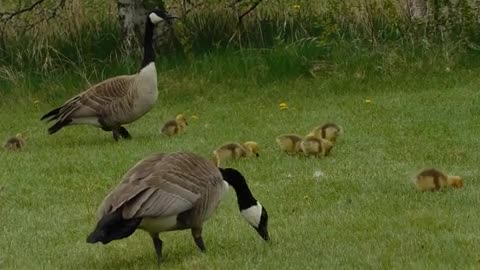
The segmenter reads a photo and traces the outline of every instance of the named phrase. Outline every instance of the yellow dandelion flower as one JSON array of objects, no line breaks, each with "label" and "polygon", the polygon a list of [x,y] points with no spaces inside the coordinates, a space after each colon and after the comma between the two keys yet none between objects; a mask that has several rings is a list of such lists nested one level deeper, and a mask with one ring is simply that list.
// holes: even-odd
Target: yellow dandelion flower
[{"label": "yellow dandelion flower", "polygon": [[372,103],[374,102],[370,99],[365,99],[365,103]]},{"label": "yellow dandelion flower", "polygon": [[284,102],[282,102],[278,105],[280,106],[280,110],[283,110],[288,109],[288,105]]},{"label": "yellow dandelion flower", "polygon": [[296,11],[297,11],[302,7],[298,4],[295,4],[291,7]]}]

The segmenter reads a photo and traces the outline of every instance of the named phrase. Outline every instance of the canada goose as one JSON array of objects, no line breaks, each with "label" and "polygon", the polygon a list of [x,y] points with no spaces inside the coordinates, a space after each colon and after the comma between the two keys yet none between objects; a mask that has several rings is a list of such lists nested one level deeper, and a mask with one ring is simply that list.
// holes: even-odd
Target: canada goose
[{"label": "canada goose", "polygon": [[342,131],[341,127],[340,127],[334,123],[327,123],[323,125],[315,128],[306,136],[311,136],[328,140],[334,143],[335,143],[337,138]]},{"label": "canada goose", "polygon": [[227,160],[233,160],[238,159],[244,157],[249,157],[254,155],[257,157],[259,156],[258,149],[258,144],[252,141],[248,141],[242,144],[236,143],[228,143],[221,146],[213,151],[212,161],[216,164],[217,167],[220,167],[222,161]]},{"label": "canada goose", "polygon": [[284,134],[286,135],[281,135],[276,138],[276,141],[282,151],[284,151],[289,154],[294,154],[302,151],[301,147],[301,143],[303,139],[300,135],[294,134]]},{"label": "canada goose", "polygon": [[131,135],[122,125],[130,123],[141,117],[152,109],[158,97],[157,80],[157,74],[154,60],[155,56],[153,46],[153,31],[154,25],[164,20],[171,24],[173,17],[160,10],[155,10],[147,15],[144,42],[144,53],[143,60],[139,73],[132,75],[124,75],[111,78],[101,82],[93,86],[76,96],[66,101],[62,106],[55,109],[42,116],[41,120],[45,119],[49,122],[57,119],[57,122],[47,130],[49,134],[54,134],[65,126],[81,124],[86,124],[95,126],[101,128],[106,131],[112,131],[114,139],[118,140],[120,136],[126,139],[130,139]]},{"label": "canada goose", "polygon": [[26,136],[20,133],[17,133],[15,137],[12,137],[6,140],[3,146],[5,150],[12,151],[19,151],[23,149],[26,145]]},{"label": "canada goose", "polygon": [[183,114],[178,114],[174,120],[170,120],[165,123],[161,129],[162,133],[168,136],[172,136],[185,131],[185,130],[188,125],[186,118]]},{"label": "canada goose", "polygon": [[253,196],[242,174],[234,169],[218,169],[206,159],[191,153],[179,152],[167,154],[163,153],[152,155],[140,161],[125,174],[121,183],[108,194],[99,207],[99,220],[94,230],[87,238],[88,243],[101,242],[105,245],[111,241],[128,237],[138,228],[150,233],[156,253],[158,262],[162,260],[162,242],[159,237],[159,233],[167,231],[190,229],[195,242],[201,251],[206,251],[202,236],[202,225],[214,212],[231,184],[236,192],[240,212],[243,217],[259,234],[265,240],[269,240],[267,211]]},{"label": "canada goose", "polygon": [[301,143],[300,145],[303,152],[306,156],[311,156],[311,155],[319,157],[320,156],[327,156],[330,152],[334,144],[330,141],[325,139],[318,138],[311,136],[307,136]]},{"label": "canada goose", "polygon": [[416,188],[420,191],[436,191],[442,188],[450,186],[455,188],[459,188],[463,187],[463,179],[459,176],[453,176],[447,175],[436,169],[432,168],[430,169],[426,169],[421,171],[416,177],[415,182]]}]

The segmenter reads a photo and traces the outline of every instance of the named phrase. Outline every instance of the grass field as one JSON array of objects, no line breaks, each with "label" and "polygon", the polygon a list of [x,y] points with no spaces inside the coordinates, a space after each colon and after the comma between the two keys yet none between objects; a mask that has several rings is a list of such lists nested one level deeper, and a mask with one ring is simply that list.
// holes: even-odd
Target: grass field
[{"label": "grass field", "polygon": [[[164,269],[320,269],[351,268],[384,269],[475,269],[480,267],[480,219],[478,212],[480,185],[478,179],[480,119],[478,70],[454,70],[429,74],[409,72],[385,76],[357,76],[353,73],[341,73],[315,79],[302,78],[255,84],[241,78],[221,82],[163,72],[159,74],[160,94],[157,106],[143,118],[128,126],[134,140],[114,142],[110,134],[90,127],[71,127],[51,136],[46,134],[46,125],[38,120],[41,115],[82,89],[56,87],[54,98],[12,97],[0,103],[0,139],[23,132],[29,136],[26,150],[18,153],[0,152],[0,269],[156,269],[154,250],[149,235],[140,231],[128,238],[105,246],[86,244],[86,236],[94,228],[97,205],[133,164],[150,153],[186,150],[207,156],[222,142],[256,140],[261,146],[259,158],[244,159],[230,164],[244,173],[254,194],[269,211],[271,243],[264,243],[239,214],[232,189],[213,218],[204,225],[204,237],[208,253],[203,254],[198,251],[188,231],[164,233]],[[333,121],[344,127],[344,133],[328,158],[320,159],[287,156],[279,152],[275,143],[275,136],[289,132],[307,133],[309,129],[325,121]],[[435,166],[465,177],[464,189],[432,193],[417,193],[411,180],[416,171],[427,166]],[[161,123],[179,112],[199,117],[190,120],[187,134],[168,139],[158,134]],[[279,102],[286,102],[290,108],[280,111]],[[324,172],[322,177],[314,177],[316,171]]]}]

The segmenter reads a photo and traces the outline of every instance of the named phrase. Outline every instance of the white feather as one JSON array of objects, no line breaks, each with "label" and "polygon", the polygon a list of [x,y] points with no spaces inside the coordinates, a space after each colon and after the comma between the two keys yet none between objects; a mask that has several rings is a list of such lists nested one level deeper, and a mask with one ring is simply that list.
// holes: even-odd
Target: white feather
[{"label": "white feather", "polygon": [[72,118],[71,126],[72,125],[76,125],[85,124],[94,126],[98,127],[102,127],[101,126],[98,120],[98,117],[85,117],[81,118]]},{"label": "white feather", "polygon": [[160,17],[155,13],[153,12],[149,14],[149,17],[151,21],[153,24],[157,24],[159,22],[163,20],[164,19]]},{"label": "white feather", "polygon": [[258,201],[257,204],[241,211],[241,214],[248,223],[257,228],[258,228],[261,218],[262,211],[262,207],[260,203]]},{"label": "white feather", "polygon": [[171,230],[175,228],[177,221],[177,215],[173,215],[171,216],[159,218],[143,218],[143,219],[139,227],[145,231],[158,233]]}]

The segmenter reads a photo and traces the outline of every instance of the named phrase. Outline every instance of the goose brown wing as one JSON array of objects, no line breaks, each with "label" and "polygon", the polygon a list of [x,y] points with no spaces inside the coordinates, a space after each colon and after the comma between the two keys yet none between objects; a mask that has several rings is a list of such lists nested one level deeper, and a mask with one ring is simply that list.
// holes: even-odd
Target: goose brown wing
[{"label": "goose brown wing", "polygon": [[108,79],[95,85],[78,95],[65,102],[61,108],[58,115],[60,120],[72,117],[89,117],[99,115],[108,108],[117,104],[130,103],[131,98],[129,98],[131,86],[134,84],[134,75],[125,75]]},{"label": "goose brown wing", "polygon": [[160,217],[174,215],[187,211],[193,208],[198,199],[206,193],[207,185],[218,176],[212,176],[205,168],[209,165],[209,161],[203,159],[199,160],[196,156],[183,153],[175,153],[171,154],[159,154],[151,156],[137,163],[124,177],[122,182],[107,197],[102,204],[99,210],[100,218],[104,215],[115,211],[121,208],[124,219],[147,217]]}]

